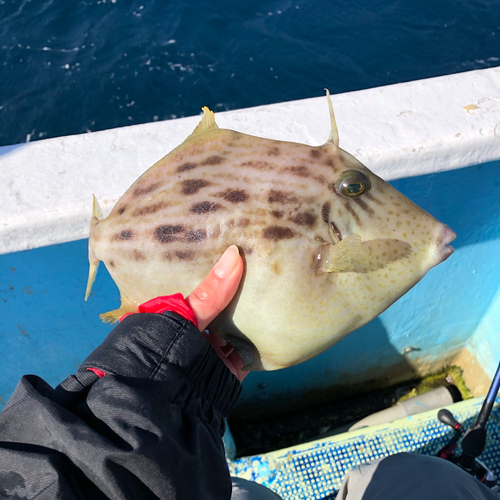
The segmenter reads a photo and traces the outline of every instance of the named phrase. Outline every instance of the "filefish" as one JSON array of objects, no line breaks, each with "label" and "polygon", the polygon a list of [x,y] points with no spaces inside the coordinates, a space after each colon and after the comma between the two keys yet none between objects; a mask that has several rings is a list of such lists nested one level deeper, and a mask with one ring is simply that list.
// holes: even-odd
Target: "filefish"
[{"label": "filefish", "polygon": [[235,346],[249,370],[274,370],[290,366],[314,357],[380,314],[418,282],[430,269],[450,256],[455,233],[391,186],[341,148],[330,96],[326,91],[332,129],[325,144],[317,146],[261,138],[218,127],[213,112],[204,106],[200,123],[185,141],[141,175],[118,201],[107,218],[103,219],[96,197],[90,226],[89,247],[90,270],[85,300],[89,296],[99,261],[103,261],[121,293],[121,308],[100,315],[104,321],[114,322],[126,313],[136,311],[139,304],[155,297],[180,292],[186,296],[200,283],[223,252],[231,243],[238,246],[245,262],[245,273],[236,298],[207,328]]}]

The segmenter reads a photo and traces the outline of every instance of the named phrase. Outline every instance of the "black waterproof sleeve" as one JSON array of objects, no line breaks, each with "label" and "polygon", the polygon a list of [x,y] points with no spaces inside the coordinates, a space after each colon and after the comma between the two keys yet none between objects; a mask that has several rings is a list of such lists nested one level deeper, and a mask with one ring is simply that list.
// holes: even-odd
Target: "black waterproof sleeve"
[{"label": "black waterproof sleeve", "polygon": [[[222,500],[231,498],[231,482],[225,459],[223,445],[224,419],[240,393],[241,385],[237,379],[226,367],[200,332],[188,321],[173,313],[168,312],[161,314],[135,314],[124,319],[85,361],[77,372],[54,389],[41,379],[32,375],[24,376],[0,416],[0,498],[73,499],[131,499]],[[100,378],[88,367],[100,369],[108,374]]]}]

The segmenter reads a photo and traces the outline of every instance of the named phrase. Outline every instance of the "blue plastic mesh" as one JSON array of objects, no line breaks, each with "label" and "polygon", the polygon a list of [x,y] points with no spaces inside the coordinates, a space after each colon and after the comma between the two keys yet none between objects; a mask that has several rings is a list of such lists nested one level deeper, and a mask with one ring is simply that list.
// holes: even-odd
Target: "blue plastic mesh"
[{"label": "blue plastic mesh", "polygon": [[[437,420],[437,411],[430,411],[422,414],[350,433],[346,433],[293,447],[265,454],[241,458],[228,462],[231,474],[264,484],[282,496],[283,500],[323,500],[334,498],[346,473],[355,466],[373,459],[401,452],[412,452],[435,455],[440,448],[446,444],[453,434],[452,430]],[[488,436],[485,450],[480,458],[500,478],[500,410],[497,405],[492,413],[487,426]],[[474,421],[482,405],[482,398],[477,398],[452,405],[448,407],[459,421],[467,427]]]}]

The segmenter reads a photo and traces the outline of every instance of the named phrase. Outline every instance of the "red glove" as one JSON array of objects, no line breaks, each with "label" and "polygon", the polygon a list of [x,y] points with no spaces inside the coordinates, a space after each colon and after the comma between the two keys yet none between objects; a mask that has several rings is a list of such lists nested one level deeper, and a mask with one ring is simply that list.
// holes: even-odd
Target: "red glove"
[{"label": "red glove", "polygon": [[[170,311],[178,314],[184,318],[190,321],[198,328],[198,322],[196,316],[191,307],[181,293],[159,297],[150,300],[138,306],[137,313],[162,313],[166,311]],[[133,313],[129,313],[124,315],[120,318],[120,322],[126,317]]]}]

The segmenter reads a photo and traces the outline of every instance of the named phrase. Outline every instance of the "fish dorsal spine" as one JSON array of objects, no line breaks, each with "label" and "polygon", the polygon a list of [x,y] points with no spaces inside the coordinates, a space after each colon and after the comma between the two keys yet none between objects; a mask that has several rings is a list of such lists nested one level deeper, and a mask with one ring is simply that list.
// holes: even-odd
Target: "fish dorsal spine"
[{"label": "fish dorsal spine", "polygon": [[328,89],[325,89],[326,91],[327,98],[330,116],[331,125],[331,129],[330,134],[326,143],[325,146],[329,146],[333,145],[339,147],[339,137],[338,130],[334,113],[333,106],[331,100],[330,94]]}]

